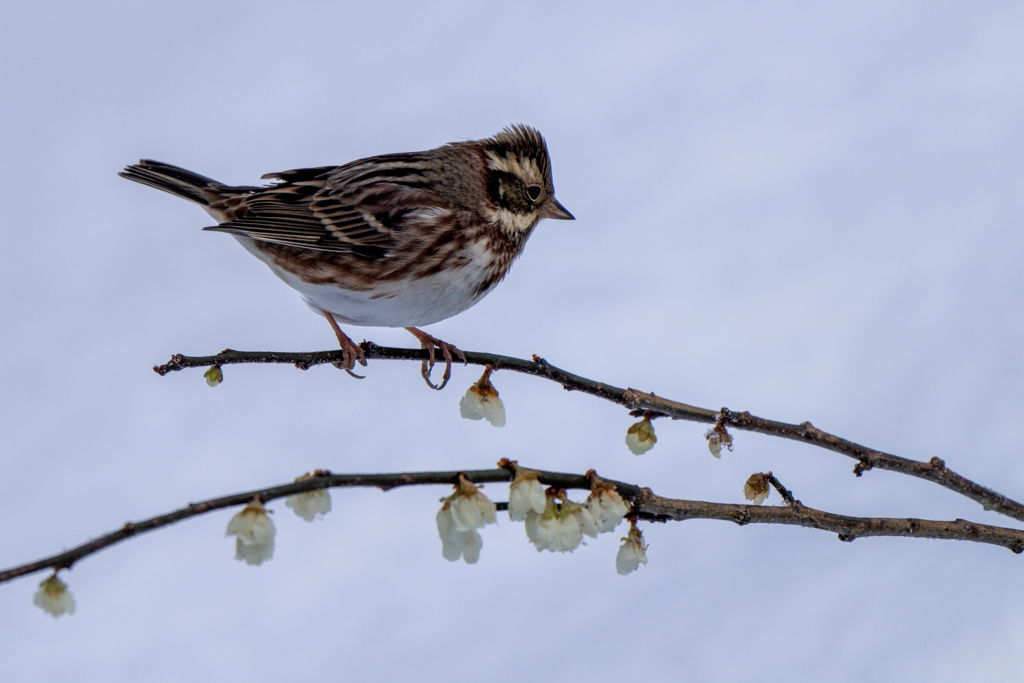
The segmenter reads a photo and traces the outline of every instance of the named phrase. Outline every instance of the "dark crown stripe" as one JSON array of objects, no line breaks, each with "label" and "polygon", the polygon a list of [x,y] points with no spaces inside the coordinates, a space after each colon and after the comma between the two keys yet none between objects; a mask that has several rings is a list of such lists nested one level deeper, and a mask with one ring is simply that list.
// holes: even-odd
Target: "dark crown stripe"
[{"label": "dark crown stripe", "polygon": [[536,160],[540,171],[549,182],[551,177],[550,161],[545,141],[540,132],[531,127],[520,124],[516,124],[503,129],[500,133],[486,141],[491,150],[501,158],[510,154],[522,158],[530,158]]}]

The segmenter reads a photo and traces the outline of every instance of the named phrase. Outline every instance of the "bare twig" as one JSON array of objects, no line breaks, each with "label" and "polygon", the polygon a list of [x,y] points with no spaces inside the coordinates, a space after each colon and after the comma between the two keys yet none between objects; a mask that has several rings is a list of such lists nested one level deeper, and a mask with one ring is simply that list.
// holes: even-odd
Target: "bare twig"
[{"label": "bare twig", "polygon": [[1003,546],[1018,554],[1024,551],[1024,531],[974,523],[965,520],[941,521],[907,518],[867,518],[844,516],[811,508],[798,504],[783,506],[759,506],[710,503],[662,498],[649,493],[640,504],[641,518],[660,520],[713,519],[731,521],[741,525],[753,523],[764,523],[797,525],[836,533],[841,541],[852,541],[856,538],[874,536],[891,536],[973,541]]},{"label": "bare twig", "polygon": [[[853,470],[857,476],[873,468],[888,470],[928,480],[980,503],[982,507],[1024,522],[1024,505],[947,469],[943,460],[933,456],[928,462],[911,460],[870,448],[823,431],[806,422],[794,424],[761,418],[746,412],[736,412],[725,408],[715,411],[674,401],[634,389],[624,389],[578,376],[560,369],[535,355],[532,361],[489,353],[465,352],[467,364],[491,365],[496,369],[509,370],[545,378],[560,384],[567,390],[587,393],[624,406],[632,411],[650,411],[651,415],[711,424],[719,420],[730,427],[798,441],[843,454],[858,461]],[[242,352],[228,349],[214,356],[192,357],[175,354],[167,364],[153,367],[161,375],[187,368],[246,363],[289,363],[303,370],[316,365],[339,362],[343,356],[341,350],[310,353]],[[364,341],[361,345],[367,358],[421,361],[429,357],[425,350],[383,347]]]},{"label": "bare twig", "polygon": [[[957,520],[949,521],[891,518],[864,518],[843,516],[797,505],[783,507],[739,505],[669,499],[655,495],[651,490],[626,483],[604,480],[614,485],[621,495],[632,502],[633,514],[649,521],[685,520],[699,518],[732,521],[738,524],[765,523],[797,525],[836,532],[841,540],[850,541],[861,536],[897,536],[971,541],[1003,546],[1018,554],[1024,550],[1024,531]],[[296,494],[328,488],[355,487],[376,487],[386,491],[398,487],[420,485],[456,484],[460,471],[383,474],[335,474],[318,470],[312,478],[259,490],[244,492],[190,504],[180,509],[135,523],[129,522],[119,529],[67,551],[37,561],[0,571],[0,583],[48,569],[67,569],[81,559],[134,536],[220,509],[249,504],[256,495],[264,502]],[[563,489],[591,489],[592,479],[587,475],[539,471],[540,483]],[[476,483],[510,482],[515,472],[509,467],[489,470],[475,470],[460,472]]]},{"label": "bare twig", "polygon": [[767,472],[767,481],[776,489],[787,505],[794,506],[798,506],[803,505],[795,499],[792,492],[782,485],[780,481],[776,478],[772,472]]}]

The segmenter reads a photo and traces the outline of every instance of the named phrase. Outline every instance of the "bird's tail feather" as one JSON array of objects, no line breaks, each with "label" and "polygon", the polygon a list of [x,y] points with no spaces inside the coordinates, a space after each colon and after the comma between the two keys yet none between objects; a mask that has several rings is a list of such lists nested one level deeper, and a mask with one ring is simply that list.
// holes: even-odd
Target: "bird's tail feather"
[{"label": "bird's tail feather", "polygon": [[137,164],[127,166],[119,175],[130,180],[176,195],[204,206],[208,206],[213,202],[229,196],[248,193],[260,188],[240,187],[230,187],[208,178],[182,168],[156,161],[143,159]]}]

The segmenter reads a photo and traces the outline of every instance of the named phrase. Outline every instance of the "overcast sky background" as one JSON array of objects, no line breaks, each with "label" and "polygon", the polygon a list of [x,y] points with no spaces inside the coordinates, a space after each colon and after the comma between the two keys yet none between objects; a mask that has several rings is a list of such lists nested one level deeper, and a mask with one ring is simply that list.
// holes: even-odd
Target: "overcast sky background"
[{"label": "overcast sky background", "polygon": [[[771,469],[805,504],[844,514],[955,519],[1018,526],[936,485],[878,470],[856,479],[843,455],[741,432],[734,452],[712,459],[698,424],[657,421],[658,447],[639,458],[622,441],[632,420],[623,409],[524,375],[495,375],[509,418],[504,430],[459,418],[458,400],[480,370],[457,367],[448,390],[430,392],[414,364],[371,360],[363,382],[328,367],[232,366],[215,390],[195,370],[159,378],[150,368],[177,352],[202,355],[223,349],[314,351],[336,346],[331,329],[231,237],[199,231],[211,221],[194,205],[116,177],[117,170],[143,156],[174,163],[228,183],[253,184],[264,173],[485,137],[514,122],[536,125],[548,139],[558,197],[578,221],[542,223],[505,283],[475,308],[427,330],[466,349],[544,358],[575,373],[714,409],[724,407],[815,426],[911,459],[943,458],[956,472],[1024,499],[1022,325],[1024,173],[1024,7],[1016,3],[665,3],[629,8],[591,3],[43,3],[6,1],[0,8],[0,313],[0,567],[26,562],[188,502],[283,482],[317,467],[346,472],[487,468],[504,456],[538,468],[601,474],[651,487],[660,495],[735,503],[749,474]],[[335,491],[333,513],[308,525],[277,501],[275,559],[257,569],[235,561],[225,510],[131,540],[63,571],[78,604],[77,614],[54,621],[31,604],[41,574],[0,585],[0,676],[4,681],[361,680],[642,680],[989,681],[1019,679],[1024,626],[1024,560],[999,547],[936,541],[866,538],[847,545],[813,530],[704,521],[645,526],[650,563],[626,578],[615,574],[616,533],[565,555],[538,554],[507,515],[486,530],[479,565],[445,562],[433,519],[444,487],[391,491]],[[351,328],[350,335],[390,345],[415,345],[402,330]],[[506,500],[505,486],[486,486],[492,500]]]}]

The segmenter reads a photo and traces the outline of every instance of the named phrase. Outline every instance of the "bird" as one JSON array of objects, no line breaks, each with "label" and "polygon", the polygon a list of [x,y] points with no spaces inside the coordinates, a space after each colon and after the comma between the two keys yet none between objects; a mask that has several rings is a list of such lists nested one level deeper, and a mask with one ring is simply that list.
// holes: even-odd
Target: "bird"
[{"label": "bird", "polygon": [[[302,297],[310,309],[326,318],[339,342],[344,359],[336,365],[355,377],[355,363],[366,366],[365,352],[340,329],[344,326],[401,327],[413,334],[429,354],[420,371],[430,387],[441,390],[450,378],[453,353],[466,360],[462,350],[419,329],[459,314],[477,303],[505,277],[541,219],[574,220],[574,216],[556,199],[547,142],[537,129],[515,123],[489,138],[449,143],[427,151],[373,156],[341,165],[298,169],[262,175],[271,184],[260,186],[230,186],[170,164],[144,159],[121,170],[120,176],[199,204],[218,224],[202,229],[229,234]],[[430,378],[437,348],[445,359],[445,372],[438,386]]]}]

